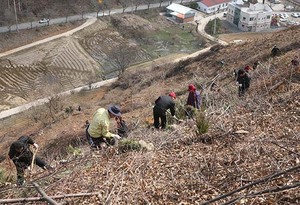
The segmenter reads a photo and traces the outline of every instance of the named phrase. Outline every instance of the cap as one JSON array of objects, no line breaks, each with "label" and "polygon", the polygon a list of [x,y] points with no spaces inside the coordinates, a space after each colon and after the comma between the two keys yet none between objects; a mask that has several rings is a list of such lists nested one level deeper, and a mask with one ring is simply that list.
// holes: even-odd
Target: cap
[{"label": "cap", "polygon": [[188,87],[188,91],[195,91],[196,89],[196,87],[192,84],[191,83]]},{"label": "cap", "polygon": [[169,96],[175,98],[176,100],[176,96],[175,92],[171,92],[170,91]]}]

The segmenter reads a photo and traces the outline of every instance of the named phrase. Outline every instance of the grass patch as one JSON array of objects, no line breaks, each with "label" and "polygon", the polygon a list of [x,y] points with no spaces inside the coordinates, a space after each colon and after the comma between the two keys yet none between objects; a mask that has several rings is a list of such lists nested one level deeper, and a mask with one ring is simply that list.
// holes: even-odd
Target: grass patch
[{"label": "grass patch", "polygon": [[194,35],[191,31],[196,28],[192,25],[185,25],[184,29],[183,29],[177,25],[173,25],[172,27],[167,27],[159,31],[151,33],[146,36],[141,40],[144,42],[140,42],[140,46],[148,52],[152,56],[165,56],[171,53],[185,53],[189,54],[194,52],[204,47],[205,45],[205,41],[202,37]]}]

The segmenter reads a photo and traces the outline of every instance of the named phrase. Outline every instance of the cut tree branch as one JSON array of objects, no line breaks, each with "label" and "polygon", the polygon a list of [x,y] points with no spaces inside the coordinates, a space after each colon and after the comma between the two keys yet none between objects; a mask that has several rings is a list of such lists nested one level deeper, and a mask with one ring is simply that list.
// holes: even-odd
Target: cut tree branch
[{"label": "cut tree branch", "polygon": [[298,156],[300,156],[300,154],[286,148],[280,145],[275,142],[270,141],[272,142],[271,143],[285,150]]},{"label": "cut tree branch", "polygon": [[258,184],[261,183],[263,183],[272,179],[273,178],[277,177],[288,172],[291,172],[296,170],[300,168],[300,165],[293,167],[289,169],[276,173],[272,175],[267,176],[261,179],[255,181],[251,183],[241,187],[228,193],[221,195],[212,199],[208,201],[203,203],[202,205],[207,205],[211,203],[227,197],[233,195],[233,194],[241,191],[248,188]]},{"label": "cut tree branch", "polygon": [[248,195],[240,197],[235,198],[221,205],[229,205],[243,198],[250,198],[265,194],[269,194],[267,193],[273,194],[277,192],[284,191],[288,189],[292,189],[300,186],[300,182],[297,182],[297,183],[290,185],[283,186],[279,187],[275,187],[267,189],[253,193],[251,193]]},{"label": "cut tree branch", "polygon": [[37,183],[34,182],[32,183],[37,190],[42,196],[42,200],[45,200],[52,205],[61,205],[58,203],[50,197],[41,189]]},{"label": "cut tree branch", "polygon": [[[24,202],[41,201],[45,199],[41,197],[31,197],[29,198],[24,198],[6,199],[0,199],[0,204],[16,203],[21,202],[26,203]],[[87,196],[98,195],[101,193],[97,192],[94,192],[90,193],[82,193],[72,194],[60,195],[50,196],[50,198],[55,199],[60,199],[70,197],[78,197]]]}]

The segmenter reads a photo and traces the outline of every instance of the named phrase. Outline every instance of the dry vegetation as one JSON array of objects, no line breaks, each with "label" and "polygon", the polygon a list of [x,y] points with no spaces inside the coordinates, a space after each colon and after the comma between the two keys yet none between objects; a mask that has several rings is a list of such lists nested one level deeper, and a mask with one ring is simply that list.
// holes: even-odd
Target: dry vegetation
[{"label": "dry vegetation", "polygon": [[[83,111],[73,113],[38,131],[32,128],[4,133],[2,141],[14,135],[28,134],[36,131],[34,138],[43,148],[41,153],[55,168],[54,173],[37,171],[29,180],[34,180],[50,196],[98,192],[92,196],[69,197],[55,200],[75,204],[202,204],[218,196],[225,197],[207,204],[300,204],[299,174],[300,144],[299,145],[300,131],[300,69],[290,65],[291,59],[296,55],[300,55],[300,28],[295,27],[259,38],[241,45],[215,46],[208,52],[187,60],[160,66],[153,65],[150,71],[141,69],[133,73],[127,71],[114,85],[95,91],[84,91],[67,99],[69,105],[82,104]],[[153,151],[135,151],[118,154],[117,147],[91,152],[86,145],[83,126],[86,119],[91,119],[92,113],[100,106],[106,106],[112,103],[121,104],[125,119],[132,129],[128,139],[141,140],[153,143],[155,147]],[[147,122],[152,114],[152,104],[158,96],[173,90],[178,94],[177,106],[187,98],[186,88],[189,82],[203,88],[203,107],[210,126],[208,132],[198,136],[192,122],[188,121],[172,126],[167,131],[157,131],[149,128]],[[233,69],[243,67],[248,64],[252,65],[255,60],[260,60],[259,68],[252,72],[251,90],[242,98],[237,98],[237,90],[232,73]],[[29,182],[27,186],[15,188],[11,185],[1,186],[0,195],[2,199],[37,196],[36,191]],[[283,53],[277,58],[269,58],[270,50],[275,43]],[[211,90],[210,86],[213,82],[217,84],[216,91]],[[43,204],[44,202],[28,202],[28,204]],[[220,65],[220,60],[225,60],[225,66]],[[4,151],[8,149],[8,141],[3,148]],[[74,149],[67,149],[70,143]]]},{"label": "dry vegetation", "polygon": [[[125,14],[102,18],[91,26],[75,33],[74,35],[47,42],[42,45],[31,48],[0,58],[0,69],[4,71],[0,73],[0,110],[6,110],[24,104],[53,93],[45,92],[41,92],[39,88],[44,88],[50,80],[51,84],[60,85],[60,92],[82,86],[105,78],[109,78],[117,76],[119,68],[113,60],[114,56],[119,56],[122,49],[124,55],[123,59],[132,59],[125,64],[127,68],[130,65],[149,61],[158,57],[168,55],[171,53],[181,53],[185,54],[193,52],[198,48],[204,46],[202,38],[189,32],[181,29],[161,16],[157,16],[157,11],[149,12],[150,18],[154,23],[137,15],[131,15]],[[35,40],[39,40],[42,36],[47,37],[52,32],[53,35],[73,27],[69,25],[67,26],[49,26],[41,28],[37,31],[33,30],[7,36],[9,34],[0,34],[0,39],[3,39],[3,47],[2,51],[7,50],[4,48],[13,48]],[[150,39],[149,35],[155,36],[157,32],[163,31],[170,28],[174,28],[172,32],[164,33],[165,39]],[[182,47],[176,47],[178,41],[182,41],[185,47],[191,45],[191,49],[186,49],[178,50]],[[190,39],[192,42],[184,42],[178,33]],[[131,47],[125,51],[121,45]],[[194,42],[198,42],[198,39],[201,45],[194,46]],[[158,54],[158,50],[163,50],[163,54]],[[5,37],[10,40],[4,41]]]}]

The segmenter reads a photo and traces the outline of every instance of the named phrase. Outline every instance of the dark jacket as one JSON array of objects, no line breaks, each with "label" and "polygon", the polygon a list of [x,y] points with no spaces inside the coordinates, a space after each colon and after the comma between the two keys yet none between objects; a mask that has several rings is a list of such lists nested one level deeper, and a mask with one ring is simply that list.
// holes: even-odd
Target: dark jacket
[{"label": "dark jacket", "polygon": [[171,115],[174,116],[175,114],[175,103],[171,97],[166,95],[162,96],[161,96],[155,101],[155,105],[154,110],[158,111],[162,113],[164,113],[168,110],[166,109],[170,109]]},{"label": "dark jacket", "polygon": [[280,53],[280,49],[277,47],[275,45],[271,51],[271,56],[274,57],[279,55]]},{"label": "dark jacket", "polygon": [[249,75],[245,72],[243,76],[239,75],[237,76],[237,80],[238,84],[241,84],[242,85],[242,89],[248,89],[250,85],[250,81],[251,79]]},{"label": "dark jacket", "polygon": [[[11,144],[9,152],[9,156],[16,165],[16,166],[23,167],[29,166],[32,160],[33,154],[30,150],[29,147],[29,145],[33,145],[34,143],[34,142],[31,138],[26,136],[22,136],[16,141]],[[20,152],[17,151],[18,147],[19,148],[22,147],[23,147],[22,151]]]},{"label": "dark jacket", "polygon": [[300,62],[299,64],[298,58],[297,60],[296,58],[292,60],[291,63],[293,66],[299,66]]}]

